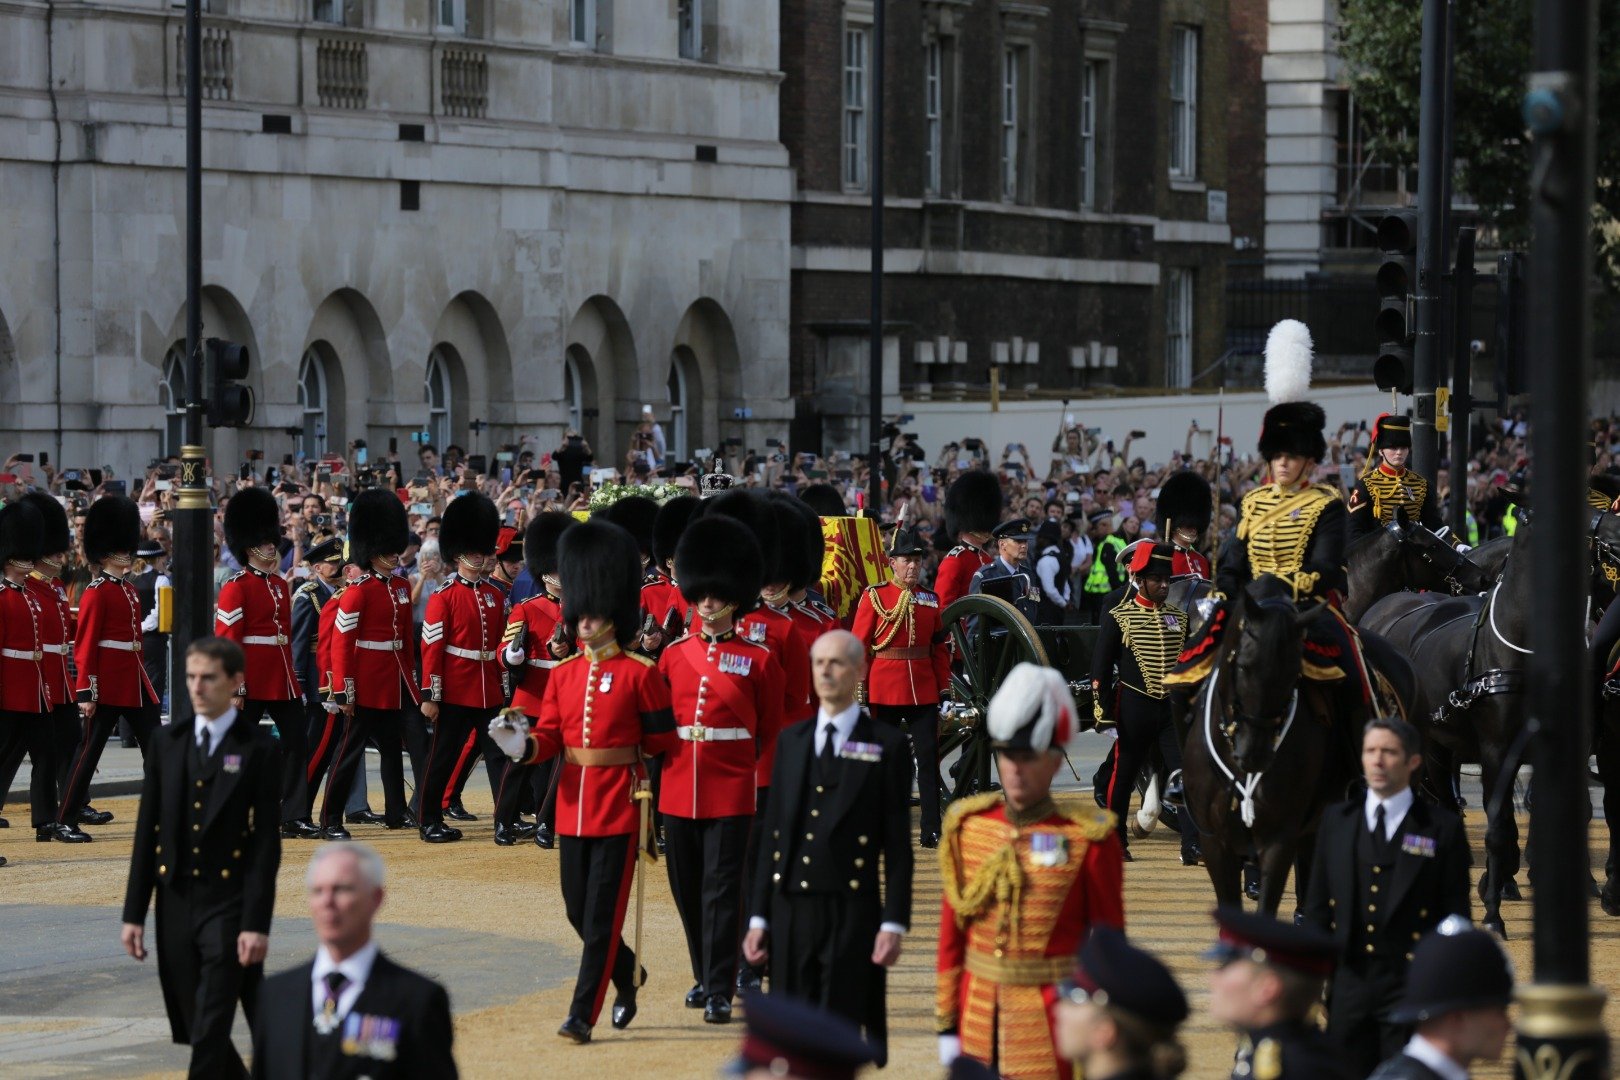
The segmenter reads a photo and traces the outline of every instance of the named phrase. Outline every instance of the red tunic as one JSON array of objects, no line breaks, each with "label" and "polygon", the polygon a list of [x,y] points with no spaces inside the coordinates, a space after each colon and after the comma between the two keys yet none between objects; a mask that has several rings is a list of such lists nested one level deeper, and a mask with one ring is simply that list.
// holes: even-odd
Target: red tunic
[{"label": "red tunic", "polygon": [[46,670],[47,655],[44,651],[43,612],[39,596],[24,583],[0,578],[0,710],[16,713],[39,714],[49,712],[57,702],[51,697]]},{"label": "red tunic", "polygon": [[317,690],[324,697],[330,699],[334,694],[336,684],[333,679],[333,644],[335,620],[339,610],[339,600],[349,587],[346,583],[336,589],[321,608],[318,617],[316,647],[316,672],[319,683]]},{"label": "red tunic", "polygon": [[451,575],[429,599],[422,628],[422,689],[428,700],[481,709],[499,709],[505,704],[507,677],[500,655],[505,621],[504,597],[498,589],[486,581],[470,582],[458,573]]},{"label": "red tunic", "polygon": [[714,637],[701,633],[686,636],[665,649],[658,664],[669,685],[678,730],[658,739],[654,748],[667,753],[661,779],[659,809],[664,814],[687,818],[713,818],[754,814],[757,758],[773,748],[783,695],[781,668],[769,650],[729,632]]},{"label": "red tunic", "polygon": [[774,762],[776,741],[783,728],[810,718],[815,714],[818,704],[811,696],[811,677],[809,659],[809,643],[803,638],[791,616],[763,604],[737,622],[738,634],[757,644],[761,644],[770,650],[783,673],[783,695],[781,711],[768,718],[775,721],[756,765],[756,786],[768,788]]},{"label": "red tunic", "polygon": [[46,578],[35,571],[26,581],[27,587],[40,605],[40,637],[42,650],[45,654],[42,663],[47,688],[53,707],[73,701],[67,657],[72,621],[71,610],[65,591],[57,578]]},{"label": "red tunic", "polygon": [[[522,601],[511,611],[503,638],[507,651],[505,660],[514,671],[515,686],[512,697],[512,706],[533,717],[538,715],[549,675],[562,661],[553,657],[548,646],[561,619],[560,602],[541,592]],[[521,656],[521,662],[513,662],[516,656]]]},{"label": "red tunic", "polygon": [[[638,654],[613,648],[607,657],[595,660],[580,652],[559,663],[547,680],[526,764],[565,754],[557,782],[556,829],[560,835],[589,837],[635,834],[639,828],[638,811],[632,794],[645,774],[640,760],[642,743],[670,735],[674,726],[668,687],[653,661]],[[571,759],[588,753],[613,750],[634,751],[633,760],[615,764],[590,764]]]},{"label": "red tunic", "polygon": [[1210,563],[1199,551],[1177,547],[1172,558],[1172,574],[1176,577],[1196,575],[1207,580],[1212,578]]},{"label": "red tunic", "polygon": [[412,606],[409,587],[404,579],[391,576],[386,579],[368,571],[325,606],[335,611],[332,626],[336,633],[322,636],[332,641],[330,657],[334,698],[340,703],[381,710],[400,709],[403,698],[401,686],[406,687],[412,701],[419,702],[412,678],[414,655]]},{"label": "red tunic", "polygon": [[868,704],[905,706],[937,704],[950,685],[950,664],[948,638],[941,624],[941,602],[935,594],[922,589],[913,592],[909,628],[903,623],[891,636],[891,626],[879,619],[873,599],[887,611],[896,611],[906,590],[892,582],[862,591],[852,632],[862,641],[872,659],[868,675]]},{"label": "red tunic", "polygon": [[249,567],[232,576],[221,587],[215,613],[214,634],[235,642],[243,648],[246,660],[239,696],[256,701],[281,701],[299,699],[302,695],[295,672],[291,648],[291,593],[287,582],[281,577]]},{"label": "red tunic", "polygon": [[838,628],[838,620],[829,613],[825,613],[807,600],[792,603],[789,607],[788,612],[798,627],[804,640],[812,646],[818,637],[829,630]]},{"label": "red tunic", "polygon": [[974,574],[993,561],[993,556],[986,551],[964,541],[950,550],[941,562],[935,577],[935,589],[941,610],[968,593]]},{"label": "red tunic", "polygon": [[86,587],[80,599],[75,645],[76,691],[79,702],[95,702],[114,707],[140,707],[158,698],[147,676],[141,660],[142,616],[139,599],[133,587],[125,580],[103,575],[95,578]]}]

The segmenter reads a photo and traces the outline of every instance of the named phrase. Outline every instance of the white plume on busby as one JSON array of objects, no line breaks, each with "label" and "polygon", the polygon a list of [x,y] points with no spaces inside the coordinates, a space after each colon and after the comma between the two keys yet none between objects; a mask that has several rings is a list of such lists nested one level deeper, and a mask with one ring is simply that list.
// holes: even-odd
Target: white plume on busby
[{"label": "white plume on busby", "polygon": [[1308,328],[1298,320],[1285,319],[1275,325],[1268,336],[1265,352],[1265,378],[1267,394],[1272,404],[1264,416],[1258,446],[1261,459],[1270,461],[1280,454],[1292,454],[1320,462],[1326,455],[1325,414],[1321,407],[1308,399],[1312,369],[1312,340]]},{"label": "white plume on busby", "polygon": [[1310,391],[1313,365],[1313,341],[1308,327],[1302,322],[1292,319],[1285,319],[1276,323],[1269,333],[1265,347],[1265,385],[1268,398],[1273,405],[1305,400]]},{"label": "white plume on busby", "polygon": [[1021,662],[1010,671],[989,703],[986,724],[994,747],[998,749],[1030,749],[1038,752],[1065,745],[1073,733],[1075,725],[1075,706],[1065,678],[1057,670],[1028,662]]}]

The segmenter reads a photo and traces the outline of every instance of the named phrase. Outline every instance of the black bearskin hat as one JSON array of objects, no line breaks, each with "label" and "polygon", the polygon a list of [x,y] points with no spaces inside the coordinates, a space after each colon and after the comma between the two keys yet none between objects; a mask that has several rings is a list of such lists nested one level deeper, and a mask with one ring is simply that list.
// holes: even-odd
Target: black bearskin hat
[{"label": "black bearskin hat", "polygon": [[1327,419],[1322,408],[1313,402],[1302,401],[1285,403],[1273,406],[1265,413],[1258,448],[1262,460],[1269,461],[1282,453],[1295,454],[1320,463],[1326,455],[1326,443],[1323,431]]},{"label": "black bearskin hat", "polygon": [[536,586],[540,585],[544,577],[557,574],[559,565],[559,545],[562,534],[570,528],[580,523],[572,514],[561,511],[549,511],[537,515],[528,525],[524,535],[523,546],[525,565]]},{"label": "black bearskin hat", "polygon": [[408,517],[404,506],[392,490],[373,488],[361,490],[355,497],[348,514],[349,536],[348,561],[369,570],[373,559],[382,556],[396,556],[404,552],[410,544]]},{"label": "black bearskin hat", "polygon": [[1175,473],[1162,483],[1157,499],[1154,519],[1160,534],[1168,542],[1173,529],[1190,528],[1202,537],[1209,527],[1213,513],[1211,487],[1198,473],[1184,470]]},{"label": "black bearskin hat", "polygon": [[843,498],[831,484],[817,482],[799,489],[798,498],[813,510],[818,517],[826,517],[849,516],[849,511]]},{"label": "black bearskin hat", "polygon": [[676,578],[683,596],[693,605],[707,597],[714,597],[736,606],[739,615],[751,610],[757,603],[763,582],[763,559],[754,535],[748,528],[730,516],[706,514],[693,520],[685,530],[677,547],[675,559]]},{"label": "black bearskin hat", "polygon": [[140,542],[141,526],[138,506],[126,496],[111,495],[102,497],[90,505],[83,528],[83,546],[86,559],[99,564],[112,554],[133,554]]},{"label": "black bearskin hat", "polygon": [[607,521],[593,518],[563,532],[557,543],[559,572],[563,595],[563,619],[573,628],[580,617],[588,615],[610,619],[614,623],[615,636],[621,645],[628,644],[639,632],[641,568],[639,548],[634,537],[626,529]]},{"label": "black bearskin hat", "polygon": [[441,556],[446,566],[453,569],[462,555],[468,554],[491,555],[495,552],[500,529],[500,513],[492,500],[479,492],[468,492],[451,500],[442,517],[439,537]]},{"label": "black bearskin hat", "polygon": [[1264,416],[1258,446],[1260,457],[1268,462],[1281,453],[1296,454],[1320,463],[1326,455],[1325,413],[1319,405],[1304,399],[1309,392],[1313,365],[1313,344],[1309,329],[1298,320],[1283,319],[1269,333],[1265,348],[1265,386],[1272,405]]},{"label": "black bearskin hat", "polygon": [[655,564],[664,570],[673,559],[682,533],[701,504],[701,500],[694,496],[683,495],[672,499],[660,507],[654,521],[652,533],[652,547]]},{"label": "black bearskin hat", "polygon": [[805,536],[804,519],[796,507],[797,501],[783,492],[765,494],[765,508],[775,520],[777,539],[773,562],[775,568],[767,570],[768,584],[785,584],[790,592],[809,584],[804,578],[808,558],[805,549]]},{"label": "black bearskin hat", "polygon": [[40,555],[53,555],[71,551],[72,539],[66,511],[55,498],[42,492],[32,491],[23,495],[20,501],[33,506],[39,514],[43,524],[43,532],[40,547]]},{"label": "black bearskin hat", "polygon": [[636,542],[643,558],[650,559],[653,554],[652,540],[654,524],[659,512],[659,505],[647,496],[633,495],[618,499],[598,515],[608,521],[625,529]]},{"label": "black bearskin hat", "polygon": [[948,489],[945,496],[945,519],[947,535],[956,539],[962,533],[989,533],[999,523],[1004,502],[1001,486],[995,475],[985,470],[972,470],[962,474]]},{"label": "black bearskin hat", "polygon": [[27,501],[18,501],[0,508],[0,567],[12,560],[32,562],[45,553],[42,548],[45,526],[39,511]]},{"label": "black bearskin hat", "polygon": [[1408,417],[1385,413],[1379,416],[1374,422],[1373,445],[1374,450],[1412,448],[1411,422]]},{"label": "black bearskin hat", "polygon": [[282,535],[280,524],[280,509],[274,496],[264,488],[250,487],[241,489],[229,499],[224,510],[223,527],[226,546],[241,567],[248,567],[248,550],[268,544],[278,544]]},{"label": "black bearskin hat", "polygon": [[821,579],[825,553],[825,541],[820,518],[812,507],[806,502],[781,493],[772,496],[779,499],[797,513],[800,522],[802,567],[795,575],[790,587],[795,591],[817,585]]},{"label": "black bearskin hat", "polygon": [[739,522],[751,532],[762,558],[761,570],[763,582],[778,582],[782,580],[775,562],[781,546],[777,521],[763,495],[744,489],[734,489],[705,500],[699,512],[701,519],[724,515]]}]

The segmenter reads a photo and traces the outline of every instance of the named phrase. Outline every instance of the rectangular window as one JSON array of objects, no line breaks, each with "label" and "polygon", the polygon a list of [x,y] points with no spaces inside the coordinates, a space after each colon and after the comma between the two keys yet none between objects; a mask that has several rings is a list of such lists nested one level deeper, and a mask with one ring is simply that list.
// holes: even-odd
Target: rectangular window
[{"label": "rectangular window", "polygon": [[342,25],[344,21],[343,12],[344,0],[314,0],[313,21],[338,25]]},{"label": "rectangular window", "polygon": [[1029,49],[1024,46],[1006,46],[1003,51],[1003,63],[1001,97],[1001,161],[1002,197],[1007,200],[1018,200],[1024,196],[1023,187],[1027,173],[1024,159],[1027,152],[1027,93]]},{"label": "rectangular window", "polygon": [[677,12],[679,56],[686,59],[699,60],[703,59],[703,0],[678,0]]},{"label": "rectangular window", "polygon": [[1166,319],[1166,386],[1173,388],[1185,388],[1191,386],[1193,348],[1194,270],[1169,267],[1166,273],[1167,314]]},{"label": "rectangular window", "polygon": [[[464,33],[466,28],[466,19],[465,0],[435,0],[437,27],[442,30],[447,30],[457,33]],[[335,6],[341,7],[342,0],[334,0]]]},{"label": "rectangular window", "polygon": [[570,40],[575,44],[595,49],[596,44],[596,10],[597,0],[569,0],[570,8]]},{"label": "rectangular window", "polygon": [[925,44],[925,174],[926,192],[936,195],[942,191],[943,169],[942,155],[943,149],[944,58],[943,48],[938,39]]},{"label": "rectangular window", "polygon": [[843,127],[842,138],[843,186],[851,190],[866,190],[867,182],[867,87],[868,33],[864,27],[846,27],[844,34],[843,83]]},{"label": "rectangular window", "polygon": [[1178,26],[1173,28],[1170,81],[1171,117],[1170,144],[1170,176],[1176,179],[1195,179],[1197,175],[1197,106],[1199,31],[1196,27]]},{"label": "rectangular window", "polygon": [[1080,203],[1083,208],[1095,208],[1097,203],[1098,138],[1099,72],[1101,66],[1098,61],[1088,60],[1083,65],[1081,80],[1080,123]]}]

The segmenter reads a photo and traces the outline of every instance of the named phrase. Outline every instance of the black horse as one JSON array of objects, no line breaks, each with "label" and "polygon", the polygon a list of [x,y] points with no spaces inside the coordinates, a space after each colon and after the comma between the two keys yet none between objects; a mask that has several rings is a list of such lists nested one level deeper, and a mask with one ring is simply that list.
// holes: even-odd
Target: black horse
[{"label": "black horse", "polygon": [[1494,580],[1444,539],[1422,526],[1397,520],[1357,541],[1346,553],[1349,593],[1343,610],[1347,621],[1357,625],[1367,610],[1380,598],[1404,590],[1438,592],[1454,596],[1484,592]]}]

